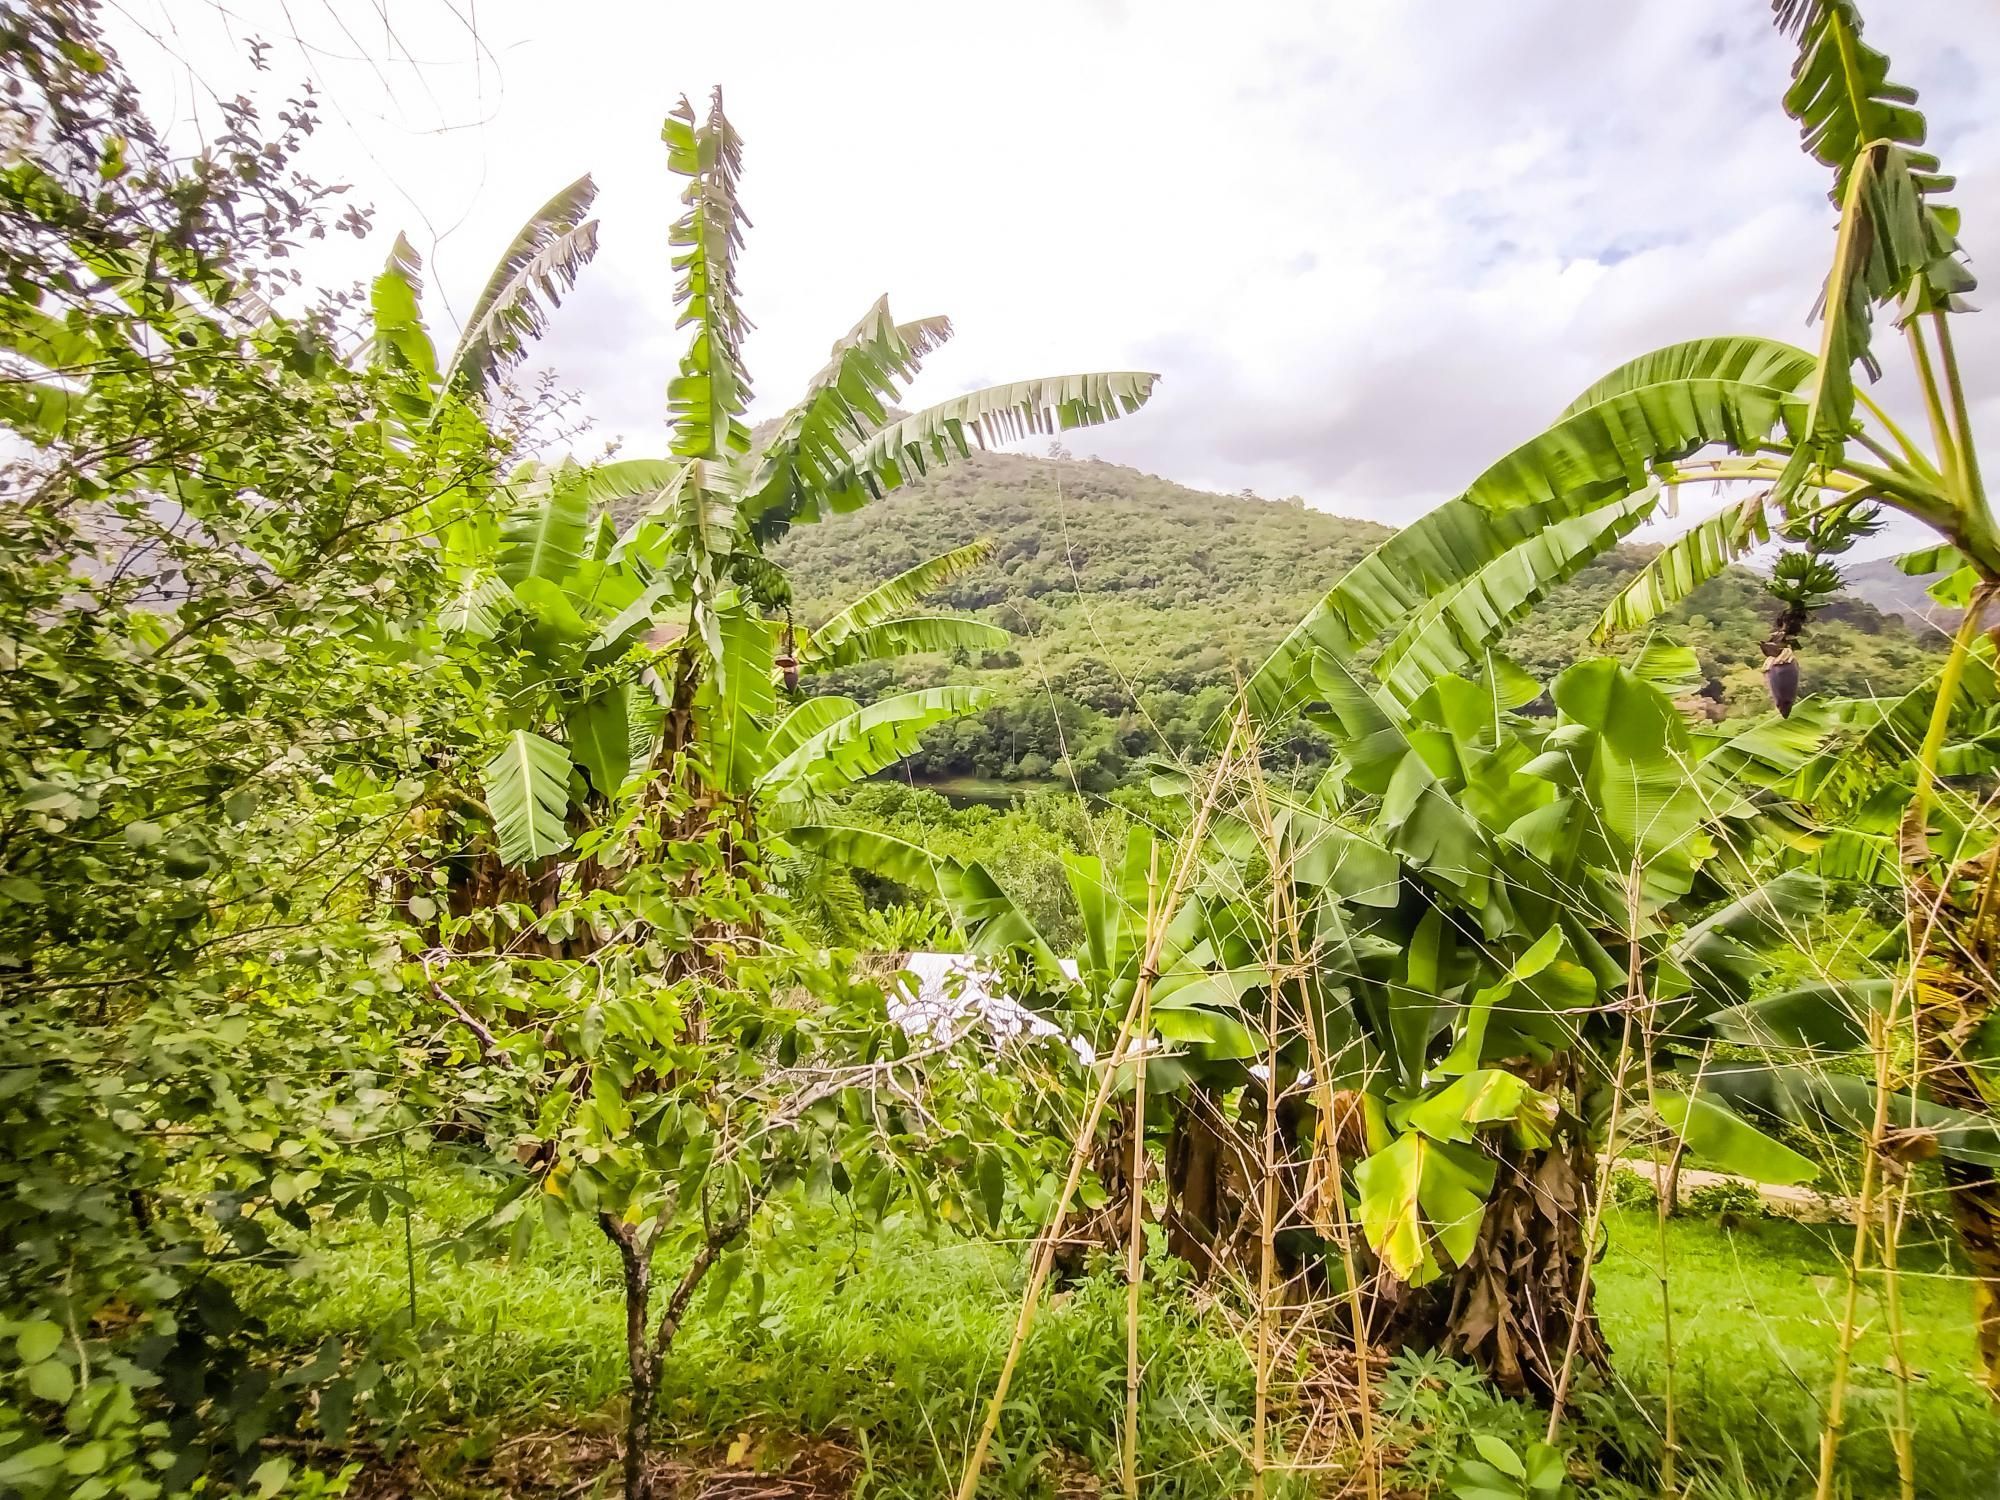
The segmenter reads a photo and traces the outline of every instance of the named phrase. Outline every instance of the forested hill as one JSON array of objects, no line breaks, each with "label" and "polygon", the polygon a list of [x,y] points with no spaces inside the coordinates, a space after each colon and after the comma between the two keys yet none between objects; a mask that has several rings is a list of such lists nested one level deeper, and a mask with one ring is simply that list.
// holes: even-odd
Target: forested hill
[{"label": "forested hill", "polygon": [[[937,602],[994,620],[1019,636],[1015,649],[971,662],[921,657],[840,675],[839,690],[861,696],[949,681],[978,681],[1001,690],[1001,701],[986,714],[935,730],[910,768],[920,778],[1040,779],[1067,753],[1086,785],[1109,786],[1135,755],[1192,743],[1246,674],[1354,561],[1389,533],[1386,527],[1306,508],[1302,503],[1203,493],[1111,463],[979,453],[853,515],[797,529],[780,545],[778,559],[792,572],[802,622],[819,621],[868,587],[940,552],[986,537],[994,546],[988,562],[937,596]],[[1918,681],[1935,641],[1859,601],[1841,600],[1818,616],[1803,650],[1805,690],[1839,694],[1898,692]],[[1666,626],[1699,654],[1731,712],[1764,706],[1760,651],[1775,606],[1752,574],[1738,570],[1706,585]],[[1506,647],[1526,667],[1546,674],[1591,651],[1586,634],[1598,610],[1649,550],[1627,546],[1554,594],[1517,631]]]}]

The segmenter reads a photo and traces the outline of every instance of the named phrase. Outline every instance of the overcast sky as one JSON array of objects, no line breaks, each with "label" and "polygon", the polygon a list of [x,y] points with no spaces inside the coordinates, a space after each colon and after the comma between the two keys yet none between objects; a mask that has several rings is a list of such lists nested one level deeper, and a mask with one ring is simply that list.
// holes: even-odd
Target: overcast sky
[{"label": "overcast sky", "polygon": [[[1069,445],[1207,489],[1301,496],[1320,508],[1402,524],[1455,491],[1611,364],[1677,338],[1745,331],[1816,343],[1805,322],[1833,242],[1825,173],[1802,155],[1779,102],[1791,56],[1761,0],[1341,0],[1338,4],[1084,0],[974,8],[941,0],[744,0],[708,5],[518,0],[112,0],[112,31],[159,119],[192,130],[220,90],[276,102],[310,76],[327,117],[309,165],[376,209],[376,237],[322,248],[310,269],[328,283],[371,276],[399,228],[426,254],[435,321],[450,327],[527,211],[582,171],[596,174],[602,249],[541,350],[599,427],[637,453],[661,451],[664,383],[676,357],[665,234],[678,206],[657,129],[666,108],[719,82],[747,147],[743,199],[755,224],[742,265],[758,419],[778,413],[871,300],[886,290],[899,317],[948,312],[959,336],[927,365],[915,402],[1003,379],[1099,368],[1152,368],[1165,378],[1146,411]],[[1977,271],[2000,283],[2000,0],[1872,0],[1867,36],[1921,92]],[[1959,336],[1985,434],[2000,432],[1999,310]],[[243,63],[248,36],[272,43],[261,78]]]}]

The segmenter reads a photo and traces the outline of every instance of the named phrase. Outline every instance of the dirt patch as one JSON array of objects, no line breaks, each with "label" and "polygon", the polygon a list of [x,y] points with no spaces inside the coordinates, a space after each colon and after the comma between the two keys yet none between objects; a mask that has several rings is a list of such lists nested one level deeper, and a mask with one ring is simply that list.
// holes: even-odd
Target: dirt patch
[{"label": "dirt patch", "polygon": [[[578,1500],[594,1494],[612,1498],[620,1493],[618,1445],[611,1435],[584,1431],[544,1431],[517,1434],[492,1441],[483,1433],[444,1433],[398,1450],[392,1459],[379,1453],[352,1455],[364,1465],[349,1490],[350,1500],[495,1500],[499,1497],[530,1497],[534,1500]],[[721,1450],[657,1453],[650,1467],[661,1500],[838,1500],[851,1492],[858,1456],[833,1442],[743,1437]]]}]

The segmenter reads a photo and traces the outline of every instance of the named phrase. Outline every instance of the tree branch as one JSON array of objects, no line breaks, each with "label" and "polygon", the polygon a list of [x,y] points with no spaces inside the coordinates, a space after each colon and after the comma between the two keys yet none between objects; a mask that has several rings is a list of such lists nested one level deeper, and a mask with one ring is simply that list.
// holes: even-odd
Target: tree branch
[{"label": "tree branch", "polygon": [[663,1360],[679,1330],[688,1305],[699,1285],[721,1252],[743,1233],[761,1203],[761,1195],[750,1195],[740,1208],[708,1230],[703,1243],[686,1269],[667,1301],[654,1339],[653,1356],[656,1361]]},{"label": "tree branch", "polygon": [[449,1009],[455,1019],[471,1032],[478,1042],[483,1060],[511,1070],[515,1065],[514,1060],[505,1050],[493,1032],[446,991],[431,968],[432,955],[427,953],[421,959],[428,985],[435,997]]}]

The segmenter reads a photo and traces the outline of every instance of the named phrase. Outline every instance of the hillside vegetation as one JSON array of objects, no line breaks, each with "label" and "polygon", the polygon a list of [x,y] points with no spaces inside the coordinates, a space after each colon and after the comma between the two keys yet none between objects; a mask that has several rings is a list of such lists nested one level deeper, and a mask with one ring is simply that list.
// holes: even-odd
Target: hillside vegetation
[{"label": "hillside vegetation", "polygon": [[[1192,747],[1246,675],[1350,565],[1390,533],[1386,527],[1281,501],[1206,493],[1108,462],[981,453],[855,514],[792,533],[777,554],[792,575],[802,622],[821,620],[863,590],[933,555],[984,538],[993,544],[988,561],[938,594],[936,602],[1000,623],[1020,637],[1014,648],[973,659],[914,657],[832,675],[830,688],[866,699],[902,687],[974,681],[999,691],[988,711],[933,730],[906,770],[914,779],[1036,781],[1056,774],[1066,754],[1085,788],[1100,791],[1121,780],[1136,756]],[[1803,650],[1805,691],[1841,695],[1900,694],[1930,670],[1939,638],[1850,597],[1817,614]],[[1756,574],[1737,567],[1701,588],[1663,627],[1698,652],[1721,711],[1740,715],[1766,707],[1759,644],[1776,609]],[[1590,653],[1587,633],[1604,603],[1654,549],[1628,544],[1556,591],[1511,635],[1506,649],[1529,670],[1545,676]],[[1303,729],[1275,749],[1279,759],[1317,763],[1325,757],[1313,731]]]}]

